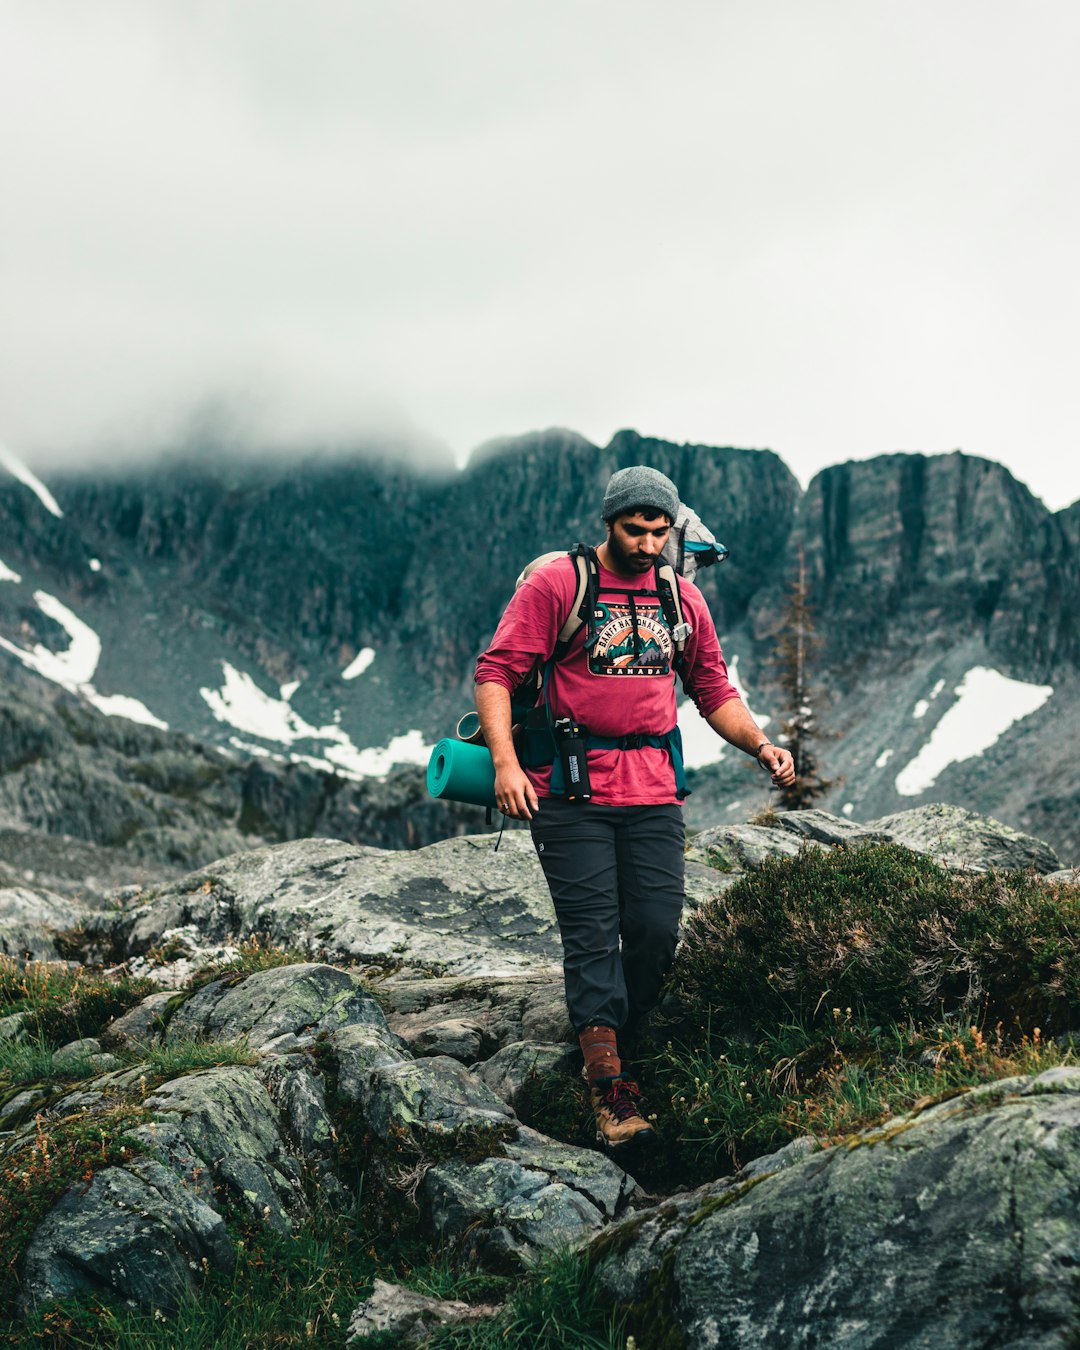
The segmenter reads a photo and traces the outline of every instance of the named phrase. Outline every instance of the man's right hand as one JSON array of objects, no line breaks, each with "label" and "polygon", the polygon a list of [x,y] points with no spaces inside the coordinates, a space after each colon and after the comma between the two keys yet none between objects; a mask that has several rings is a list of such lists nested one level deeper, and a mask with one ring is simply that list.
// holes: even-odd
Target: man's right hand
[{"label": "man's right hand", "polygon": [[502,685],[492,682],[482,682],[475,686],[476,707],[486,743],[490,751],[495,768],[495,800],[497,809],[514,819],[531,820],[533,813],[538,810],[538,797],[520,764],[513,741],[510,694]]},{"label": "man's right hand", "polygon": [[516,765],[497,769],[495,777],[495,796],[497,808],[504,814],[515,819],[531,820],[534,812],[538,811],[538,798],[532,784],[520,766]]}]

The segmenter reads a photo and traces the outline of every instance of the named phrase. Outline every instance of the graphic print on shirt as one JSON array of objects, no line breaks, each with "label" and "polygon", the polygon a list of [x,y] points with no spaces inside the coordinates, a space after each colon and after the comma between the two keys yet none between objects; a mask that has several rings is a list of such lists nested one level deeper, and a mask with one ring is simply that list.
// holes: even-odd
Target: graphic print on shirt
[{"label": "graphic print on shirt", "polygon": [[652,677],[669,675],[673,653],[673,644],[670,632],[658,608],[648,608],[632,602],[624,604],[598,604],[593,616],[598,637],[589,659],[589,670],[594,675]]}]

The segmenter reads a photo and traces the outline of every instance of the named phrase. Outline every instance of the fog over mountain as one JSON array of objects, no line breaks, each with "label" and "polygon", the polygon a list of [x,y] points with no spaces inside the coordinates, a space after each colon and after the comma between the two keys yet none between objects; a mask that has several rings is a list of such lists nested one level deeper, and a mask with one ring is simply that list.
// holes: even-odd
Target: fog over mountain
[{"label": "fog over mountain", "polygon": [[261,446],[354,445],[389,435],[444,441],[457,463],[492,435],[561,423],[604,445],[625,424],[681,441],[772,446],[804,485],[826,464],[901,450],[975,453],[1006,464],[1053,508],[1079,497],[1075,239],[1080,231],[1080,189],[1069,171],[1080,104],[1075,74],[1080,12],[1065,3],[1023,12],[1005,0],[953,5],[782,1],[767,8],[553,0],[539,9],[472,0],[464,16],[433,0],[403,6],[114,0],[79,7],[51,0],[8,0],[0,10],[0,168],[5,194],[0,380],[1,435],[36,469],[156,457],[202,420]]}]

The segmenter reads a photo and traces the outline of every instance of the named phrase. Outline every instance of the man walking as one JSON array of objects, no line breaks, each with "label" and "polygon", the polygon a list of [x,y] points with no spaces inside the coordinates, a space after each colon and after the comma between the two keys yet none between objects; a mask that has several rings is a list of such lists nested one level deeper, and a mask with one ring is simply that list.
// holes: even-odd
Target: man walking
[{"label": "man walking", "polygon": [[[600,590],[595,613],[557,663],[549,660],[577,598],[578,572],[574,559],[565,555],[536,569],[517,590],[476,670],[476,699],[482,730],[494,762],[496,804],[507,816],[528,820],[551,893],[563,942],[565,987],[570,1020],[579,1038],[599,1137],[610,1146],[622,1145],[653,1130],[641,1111],[641,1093],[630,1064],[635,1044],[673,960],[684,893],[681,757],[675,697],[675,644],[659,598],[655,565],[678,511],[678,489],[665,475],[646,465],[616,471],[606,488],[602,511],[607,539],[596,549]],[[678,579],[683,616],[690,629],[681,661],[684,687],[714,731],[766,767],[779,787],[794,779],[792,755],[768,741],[731,685],[708,607],[694,584]],[[536,665],[546,663],[540,732],[530,734],[523,768],[511,732],[511,695]],[[581,732],[587,759],[588,800],[569,800],[554,730],[562,717]]]}]

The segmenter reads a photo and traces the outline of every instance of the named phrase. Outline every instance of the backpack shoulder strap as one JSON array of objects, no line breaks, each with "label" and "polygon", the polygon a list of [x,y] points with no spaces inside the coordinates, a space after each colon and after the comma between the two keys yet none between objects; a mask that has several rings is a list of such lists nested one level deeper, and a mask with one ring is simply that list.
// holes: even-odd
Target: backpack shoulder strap
[{"label": "backpack shoulder strap", "polygon": [[656,587],[664,619],[671,631],[675,652],[674,668],[683,676],[686,643],[693,630],[685,616],[676,572],[671,563],[658,559],[655,565],[655,575]]},{"label": "backpack shoulder strap", "polygon": [[569,612],[558,635],[552,658],[557,662],[565,656],[573,639],[584,624],[590,620],[595,607],[599,584],[599,571],[595,550],[579,542],[569,553],[575,564],[577,579],[575,595]]}]

